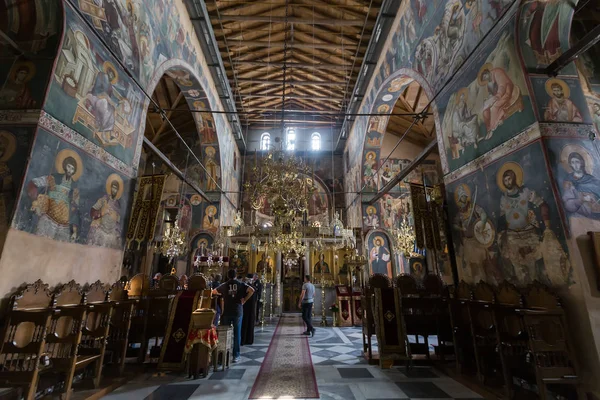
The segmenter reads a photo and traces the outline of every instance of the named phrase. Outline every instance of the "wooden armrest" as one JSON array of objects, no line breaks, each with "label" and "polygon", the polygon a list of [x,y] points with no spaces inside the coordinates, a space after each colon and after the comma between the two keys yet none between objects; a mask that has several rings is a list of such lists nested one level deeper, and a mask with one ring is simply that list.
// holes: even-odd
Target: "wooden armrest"
[{"label": "wooden armrest", "polygon": [[99,359],[101,357],[100,353],[95,355],[87,355],[77,356],[75,367],[76,369],[80,369],[84,368],[91,363]]},{"label": "wooden armrest", "polygon": [[523,315],[536,316],[563,316],[564,312],[562,310],[558,310],[526,309],[516,309],[515,311],[519,314]]}]

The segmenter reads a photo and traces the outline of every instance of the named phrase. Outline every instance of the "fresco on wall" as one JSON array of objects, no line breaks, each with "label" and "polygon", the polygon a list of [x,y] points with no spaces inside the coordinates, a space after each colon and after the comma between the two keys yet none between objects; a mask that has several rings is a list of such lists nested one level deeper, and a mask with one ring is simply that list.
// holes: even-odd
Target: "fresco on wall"
[{"label": "fresco on wall", "polygon": [[[410,189],[408,185],[403,183],[404,184],[399,185],[400,190],[393,193],[386,194],[378,201],[381,212],[380,218],[379,219],[381,228],[392,229],[397,228],[402,221],[406,218],[409,223],[412,224],[413,220],[412,221]],[[374,217],[367,214],[365,217],[368,222],[370,219],[374,219]],[[367,208],[367,212],[371,211]],[[368,225],[372,227],[374,225]]]},{"label": "fresco on wall", "polygon": [[394,278],[393,274],[392,257],[390,249],[390,242],[388,237],[384,232],[375,230],[368,235],[366,240],[368,252],[369,274],[379,273],[387,275],[390,278]]},{"label": "fresco on wall", "polygon": [[460,278],[472,283],[483,280],[494,285],[506,279],[520,287],[536,280],[555,286],[573,284],[572,270],[567,252],[564,231],[551,187],[550,178],[541,166],[546,165],[540,141],[531,144],[446,186],[449,200],[449,215],[454,216],[451,222],[457,263]]},{"label": "fresco on wall", "polygon": [[207,233],[199,233],[191,237],[189,245],[189,256],[186,258],[189,258],[189,267],[188,271],[192,270],[193,264],[197,257],[207,256],[213,251],[214,238],[211,234]]},{"label": "fresco on wall", "polygon": [[3,245],[5,236],[8,231],[17,199],[29,153],[32,138],[35,130],[35,126],[4,126],[0,125],[0,247]]},{"label": "fresco on wall", "polygon": [[58,44],[60,38],[58,34],[62,26],[62,10],[58,1],[51,1],[41,2],[32,0],[19,2],[17,7],[14,1],[0,0],[0,31],[17,49],[13,48],[6,40],[0,41],[0,109],[9,110],[16,110],[40,108],[44,97]]},{"label": "fresco on wall", "polygon": [[106,0],[102,2],[91,0],[76,0],[76,4],[84,15],[92,24],[97,32],[109,46],[112,51],[145,85],[153,75],[155,67],[170,59],[177,58],[192,64],[196,59],[196,51],[189,33],[182,27],[179,14],[173,10],[173,6],[170,1],[164,0],[143,1],[139,0]]},{"label": "fresco on wall", "polygon": [[378,170],[379,166],[379,149],[371,149],[365,151],[363,163],[363,178],[362,183],[366,190],[376,192],[377,190],[377,185],[378,177],[376,174]]},{"label": "fresco on wall", "polygon": [[140,119],[143,113],[144,98],[142,92],[127,75],[85,24],[79,21],[73,10],[67,6],[66,10],[67,26],[61,51],[59,55],[45,108],[47,112],[91,141],[104,148],[111,154],[128,164],[132,164],[138,142]]},{"label": "fresco on wall", "polygon": [[381,222],[379,217],[380,213],[379,206],[380,203],[376,203],[373,205],[368,205],[362,204],[362,214],[363,230],[367,231],[371,229],[376,229],[381,226]]},{"label": "fresco on wall", "polygon": [[122,248],[127,207],[132,184],[130,179],[115,172],[104,164],[40,128],[32,151],[36,156],[29,165],[24,184],[26,189],[21,196],[13,226],[20,230],[60,241],[114,248]]},{"label": "fresco on wall", "polygon": [[[525,64],[531,71],[548,66],[565,51],[569,48],[569,36],[572,16],[576,2],[539,0],[529,0],[523,2],[521,7],[520,34],[520,45]],[[575,74],[573,63],[561,72],[567,74]]]},{"label": "fresco on wall", "polygon": [[572,236],[576,237],[589,231],[596,231],[600,229],[600,150],[597,143],[586,139],[562,138],[553,138],[545,141],[548,149],[549,158],[561,197],[562,205],[569,223]]},{"label": "fresco on wall", "polygon": [[592,96],[587,96],[586,98],[589,111],[591,115],[591,119],[598,134],[600,134],[600,97]]},{"label": "fresco on wall", "polygon": [[453,170],[478,157],[517,134],[535,121],[530,101],[519,61],[514,48],[510,25],[500,38],[489,43],[486,50],[474,58],[472,67],[454,82],[451,89],[439,98],[440,111],[443,115],[442,129],[444,145],[450,170]]},{"label": "fresco on wall", "polygon": [[541,120],[549,122],[583,123],[591,123],[591,119],[589,112],[579,79],[563,77],[559,78],[552,78],[532,76],[531,81],[538,106],[539,115]]},{"label": "fresco on wall", "polygon": [[[417,79],[430,98],[448,79],[454,72],[455,67],[470,54],[503,14],[516,11],[515,7],[509,11],[509,6],[515,2],[508,0],[469,0],[465,1],[453,0],[438,0],[432,1],[412,0],[402,4],[399,9],[400,21],[388,47],[383,62],[373,78],[371,88],[365,96],[359,112],[372,113],[383,103],[394,105],[397,98],[396,90],[401,90],[388,83],[383,83],[390,77],[396,75],[391,81],[401,81],[405,72],[413,79]],[[367,138],[369,117],[359,116],[354,122],[346,147],[349,154],[349,165],[355,165],[357,160],[364,161],[367,148]],[[358,215],[362,209],[358,200],[348,211],[355,223],[360,223]],[[345,176],[350,192],[354,187],[352,169]],[[445,154],[441,161],[444,173],[448,172]],[[356,196],[346,195],[348,204],[352,203]],[[514,25],[499,28],[506,31],[513,31]],[[425,78],[420,80],[413,71],[420,71]],[[520,64],[518,60],[510,68],[515,68]]]}]

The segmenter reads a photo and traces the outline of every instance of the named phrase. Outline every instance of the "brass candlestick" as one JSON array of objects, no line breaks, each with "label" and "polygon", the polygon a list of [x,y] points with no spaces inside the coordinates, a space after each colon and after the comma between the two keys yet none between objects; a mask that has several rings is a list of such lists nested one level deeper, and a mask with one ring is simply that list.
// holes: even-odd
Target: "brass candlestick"
[{"label": "brass candlestick", "polygon": [[264,295],[263,295],[261,299],[262,303],[261,312],[261,316],[260,323],[261,327],[264,327],[265,323],[265,308],[266,302],[265,302],[267,282],[263,274],[261,278],[261,282],[263,286]]},{"label": "brass candlestick", "polygon": [[327,321],[325,311],[325,284],[324,275],[325,274],[321,273],[321,293],[322,313],[322,317],[320,325],[323,326],[327,326]]}]

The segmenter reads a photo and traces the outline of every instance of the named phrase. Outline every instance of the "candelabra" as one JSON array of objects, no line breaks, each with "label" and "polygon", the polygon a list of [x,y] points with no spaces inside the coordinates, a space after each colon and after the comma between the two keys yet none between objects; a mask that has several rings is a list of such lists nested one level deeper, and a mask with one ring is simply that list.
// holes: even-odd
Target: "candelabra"
[{"label": "candelabra", "polygon": [[322,278],[321,283],[321,296],[322,316],[320,325],[323,326],[327,326],[326,312],[325,299],[325,288],[324,281]]},{"label": "candelabra", "polygon": [[264,327],[265,323],[265,309],[266,304],[265,300],[266,296],[267,280],[265,279],[265,275],[264,272],[261,278],[261,282],[263,286],[263,290],[264,294],[261,298],[261,300],[263,303],[261,308],[261,312],[260,323],[261,327]]}]

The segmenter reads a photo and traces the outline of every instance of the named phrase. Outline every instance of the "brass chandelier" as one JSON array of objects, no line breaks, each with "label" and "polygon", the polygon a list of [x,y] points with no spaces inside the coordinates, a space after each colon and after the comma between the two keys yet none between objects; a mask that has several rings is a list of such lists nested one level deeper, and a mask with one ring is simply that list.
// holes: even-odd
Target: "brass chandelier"
[{"label": "brass chandelier", "polygon": [[256,212],[268,204],[275,219],[275,225],[291,222],[295,217],[301,217],[308,209],[309,200],[316,189],[313,179],[309,178],[310,170],[301,159],[291,154],[285,154],[282,150],[275,152],[270,152],[258,162],[255,158],[255,164],[252,168],[249,182],[245,183],[245,188],[249,196],[251,206]]}]

